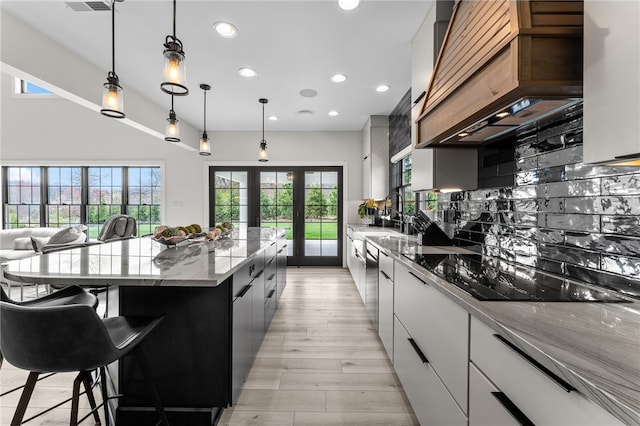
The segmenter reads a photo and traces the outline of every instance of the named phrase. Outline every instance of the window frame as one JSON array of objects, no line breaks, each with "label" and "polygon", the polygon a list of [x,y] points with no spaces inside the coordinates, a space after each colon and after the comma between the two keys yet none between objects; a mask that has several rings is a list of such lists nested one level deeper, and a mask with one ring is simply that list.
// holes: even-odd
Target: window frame
[{"label": "window frame", "polygon": [[[117,213],[126,214],[131,207],[149,206],[150,209],[158,208],[158,223],[145,222],[137,227],[146,224],[151,227],[161,223],[164,216],[165,202],[165,169],[164,164],[152,163],[143,163],[124,165],[120,163],[87,164],[73,163],[37,165],[19,162],[19,163],[2,165],[2,200],[3,204],[2,229],[30,227],[64,226],[68,224],[50,223],[47,210],[52,206],[62,206],[66,204],[49,204],[49,193],[48,171],[52,168],[81,168],[81,204],[80,223],[87,225],[97,225],[88,223],[89,219],[89,207],[96,204],[89,204],[89,170],[93,168],[120,168],[122,172],[122,183],[121,188],[122,194],[120,202],[116,204],[110,204],[110,206],[118,206]],[[38,204],[40,208],[40,214],[39,223],[31,222],[9,222],[9,214],[10,206],[21,205],[13,203],[9,205],[9,170],[22,168],[40,169],[40,199]],[[129,186],[127,178],[130,169],[157,169],[159,190],[157,196],[159,204],[153,204],[155,193],[152,192],[152,203],[130,204],[128,198]],[[96,237],[103,222],[92,232]]]}]

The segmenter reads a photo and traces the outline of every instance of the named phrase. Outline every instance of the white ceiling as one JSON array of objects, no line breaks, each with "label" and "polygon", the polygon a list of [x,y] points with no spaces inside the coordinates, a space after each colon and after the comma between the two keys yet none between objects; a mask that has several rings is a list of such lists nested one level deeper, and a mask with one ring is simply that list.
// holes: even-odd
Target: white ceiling
[{"label": "white ceiling", "polygon": [[[432,0],[402,1],[363,0],[357,9],[347,12],[338,8],[337,0],[307,1],[197,1],[178,0],[176,36],[183,42],[186,53],[188,96],[174,99],[177,116],[199,129],[203,126],[203,93],[198,84],[207,83],[213,87],[207,94],[207,130],[260,130],[262,125],[262,107],[258,100],[261,96],[269,100],[264,113],[278,115],[279,121],[266,121],[266,131],[329,131],[362,130],[368,115],[388,115],[411,86],[411,41],[432,4]],[[125,91],[125,113],[127,88],[133,88],[169,110],[170,96],[160,91],[162,54],[165,36],[172,33],[172,1],[126,0],[116,4],[116,70]],[[75,12],[62,1],[17,1],[1,0],[0,6],[105,71],[105,77],[111,66],[111,12]],[[220,20],[229,21],[238,27],[239,35],[232,39],[220,38],[211,25]],[[256,69],[259,76],[249,79],[239,76],[236,70],[245,66]],[[338,72],[348,74],[348,80],[340,85],[329,81],[330,76]],[[319,94],[312,99],[299,95],[301,89],[315,89]],[[392,86],[387,93],[377,93],[374,88],[383,83]],[[330,109],[339,111],[338,117],[327,116]],[[313,114],[298,114],[299,110],[311,110]],[[104,81],[96,81],[100,88]]]}]

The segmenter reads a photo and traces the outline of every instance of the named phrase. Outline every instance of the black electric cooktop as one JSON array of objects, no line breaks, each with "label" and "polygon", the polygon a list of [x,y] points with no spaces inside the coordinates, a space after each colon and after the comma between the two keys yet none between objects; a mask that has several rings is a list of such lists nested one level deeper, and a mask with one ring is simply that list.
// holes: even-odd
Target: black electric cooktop
[{"label": "black electric cooktop", "polygon": [[403,255],[414,262],[482,301],[530,301],[553,302],[628,302],[628,300],[618,297],[610,292],[595,290],[589,287],[570,281],[563,277],[549,274],[537,269],[508,263],[500,259],[480,255],[466,254],[423,254],[409,253]]}]

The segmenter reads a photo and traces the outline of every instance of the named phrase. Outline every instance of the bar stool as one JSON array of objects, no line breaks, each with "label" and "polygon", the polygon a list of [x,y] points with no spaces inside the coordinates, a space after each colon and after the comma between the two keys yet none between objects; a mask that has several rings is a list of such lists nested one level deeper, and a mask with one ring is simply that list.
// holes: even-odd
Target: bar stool
[{"label": "bar stool", "polygon": [[[98,298],[94,295],[77,286],[69,286],[39,298],[26,301],[16,301],[10,298],[0,285],[0,301],[16,305],[27,306],[54,306],[76,304],[91,306],[94,310],[98,305]],[[4,358],[0,349],[0,369],[2,366]]]},{"label": "bar stool", "polygon": [[[164,409],[140,345],[148,334],[157,326],[164,316],[156,317],[117,317],[101,319],[90,306],[82,305],[48,306],[23,306],[0,301],[0,349],[9,363],[30,372],[10,426],[19,426],[22,421],[38,377],[41,372],[79,372],[74,382],[70,425],[77,425],[79,392],[80,383],[83,383],[93,411],[97,409],[89,381],[91,370],[100,369],[103,401],[107,401],[106,384],[106,366],[111,363],[129,354],[135,355],[151,394],[161,425],[169,425]],[[109,423],[108,404],[104,403],[105,421]]]}]

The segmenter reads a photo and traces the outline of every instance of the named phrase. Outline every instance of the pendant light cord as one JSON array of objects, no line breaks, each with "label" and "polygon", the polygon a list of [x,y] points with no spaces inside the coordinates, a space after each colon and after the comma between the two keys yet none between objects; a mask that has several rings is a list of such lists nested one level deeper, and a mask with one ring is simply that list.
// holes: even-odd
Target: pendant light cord
[{"label": "pendant light cord", "polygon": [[207,105],[206,100],[206,96],[207,90],[204,90],[204,126],[204,132],[206,135],[206,109]]},{"label": "pendant light cord", "polygon": [[173,0],[173,34],[174,40],[176,37],[176,0]]},{"label": "pendant light cord", "polygon": [[115,0],[112,0],[112,73],[115,74]]},{"label": "pendant light cord", "polygon": [[173,113],[174,109],[174,97],[172,93],[171,98],[171,110]]},{"label": "pendant light cord", "polygon": [[263,110],[262,113],[262,142],[266,141],[265,140],[264,135],[264,115],[265,103],[262,103]]}]

